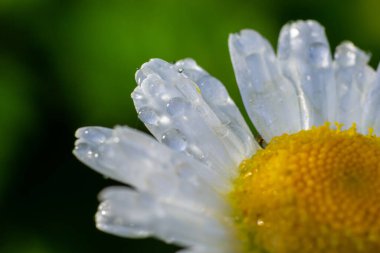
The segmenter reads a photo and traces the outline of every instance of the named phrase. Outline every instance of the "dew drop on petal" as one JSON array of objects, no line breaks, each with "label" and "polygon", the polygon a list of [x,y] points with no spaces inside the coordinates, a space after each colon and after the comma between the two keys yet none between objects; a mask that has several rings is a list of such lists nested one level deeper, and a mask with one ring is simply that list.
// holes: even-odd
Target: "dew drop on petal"
[{"label": "dew drop on petal", "polygon": [[174,97],[176,98],[172,98],[167,104],[167,111],[170,115],[174,116],[183,115],[189,105],[184,99],[179,97]]},{"label": "dew drop on petal", "polygon": [[132,92],[131,96],[133,100],[140,100],[144,99],[144,97],[142,93],[138,91],[137,92],[136,90]]},{"label": "dew drop on petal", "polygon": [[219,126],[214,128],[215,133],[220,137],[223,138],[229,135],[229,130],[225,125],[221,125]]},{"label": "dew drop on petal", "polygon": [[198,84],[203,96],[213,101],[213,103],[220,104],[226,102],[229,97],[227,93],[222,87],[223,87],[219,82],[219,81],[212,77],[208,76],[204,77],[204,78],[200,79],[199,84]]},{"label": "dew drop on petal", "polygon": [[344,65],[347,66],[351,66],[355,65],[356,60],[356,56],[354,52],[350,51],[346,51],[344,57],[341,59],[345,62],[341,62],[343,66]]},{"label": "dew drop on petal", "polygon": [[86,128],[80,133],[82,138],[88,141],[95,143],[103,143],[107,138],[108,137],[106,133],[100,129],[96,127],[89,127],[91,128]]},{"label": "dew drop on petal", "polygon": [[188,145],[187,151],[191,156],[200,161],[204,161],[206,158],[205,154],[203,153],[201,149],[200,149],[195,145],[190,145],[189,147]]},{"label": "dew drop on petal", "polygon": [[161,138],[161,142],[165,144],[171,148],[175,150],[182,151],[186,149],[187,143],[185,136],[177,129],[171,129],[163,134]]},{"label": "dew drop on petal", "polygon": [[293,38],[297,37],[300,33],[300,31],[296,28],[294,27],[290,29],[290,37]]},{"label": "dew drop on petal", "polygon": [[159,120],[159,118],[156,112],[152,109],[147,107],[142,107],[138,112],[138,116],[140,120],[144,123],[151,125],[157,125]]},{"label": "dew drop on petal", "polygon": [[158,94],[160,89],[159,90],[159,85],[156,83],[153,82],[149,84],[149,88],[148,88],[150,92],[152,95],[156,95]]},{"label": "dew drop on petal", "polygon": [[91,146],[87,143],[83,142],[84,143],[78,143],[75,147],[75,151],[79,156],[84,157],[88,159],[97,158],[98,156],[98,154],[92,150]]},{"label": "dew drop on petal", "polygon": [[164,94],[161,94],[160,99],[165,102],[168,102],[171,98],[170,94],[166,93],[162,93]]},{"label": "dew drop on petal", "polygon": [[159,76],[152,74],[145,79],[143,81],[141,84],[141,88],[144,93],[147,97],[149,95],[152,97],[156,97],[160,95],[164,90],[164,88],[162,84],[162,81]]},{"label": "dew drop on petal", "polygon": [[311,44],[309,48],[309,56],[311,63],[317,67],[319,67],[324,68],[329,66],[329,50],[326,44],[319,42],[315,42]]},{"label": "dew drop on petal", "polygon": [[141,84],[146,77],[146,76],[143,72],[142,70],[138,70],[135,75],[135,79],[138,85],[142,85]]},{"label": "dew drop on petal", "polygon": [[334,56],[337,62],[340,66],[348,67],[353,66],[356,64],[357,60],[357,56],[356,52],[357,50],[353,44],[349,42],[346,42],[336,48],[335,56]]}]

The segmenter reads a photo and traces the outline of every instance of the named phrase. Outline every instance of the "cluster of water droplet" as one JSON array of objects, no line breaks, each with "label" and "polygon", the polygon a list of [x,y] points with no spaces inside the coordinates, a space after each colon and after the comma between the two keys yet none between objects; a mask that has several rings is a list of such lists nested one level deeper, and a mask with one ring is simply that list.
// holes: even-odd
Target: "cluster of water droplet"
[{"label": "cluster of water droplet", "polygon": [[160,142],[175,150],[185,152],[200,161],[218,166],[234,168],[242,158],[250,155],[254,150],[253,138],[241,115],[222,84],[202,69],[192,60],[188,59],[171,64],[161,60],[155,59],[143,65],[136,73],[136,80],[138,85],[132,94],[133,99],[140,119]]}]

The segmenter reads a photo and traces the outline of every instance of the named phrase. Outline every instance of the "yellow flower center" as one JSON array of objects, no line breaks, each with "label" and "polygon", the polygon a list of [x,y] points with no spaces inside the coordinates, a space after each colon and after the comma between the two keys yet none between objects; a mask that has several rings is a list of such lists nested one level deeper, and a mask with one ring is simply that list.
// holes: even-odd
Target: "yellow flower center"
[{"label": "yellow flower center", "polygon": [[364,135],[357,133],[354,126],[347,130],[341,130],[339,126],[334,130],[327,124],[320,127],[290,135],[285,134],[272,140],[265,149],[258,151],[253,157],[242,162],[240,166],[240,173],[234,183],[234,189],[229,196],[236,215],[236,224],[247,253],[343,253],[359,252],[374,253],[380,252],[380,139],[372,134]]}]

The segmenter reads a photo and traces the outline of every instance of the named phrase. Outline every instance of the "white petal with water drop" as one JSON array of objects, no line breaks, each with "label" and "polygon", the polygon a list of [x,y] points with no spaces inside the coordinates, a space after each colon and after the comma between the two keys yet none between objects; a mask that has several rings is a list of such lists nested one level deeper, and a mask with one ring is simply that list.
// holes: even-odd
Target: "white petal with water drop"
[{"label": "white petal with water drop", "polygon": [[296,91],[292,85],[282,74],[279,68],[279,64],[271,46],[263,37],[256,32],[251,30],[244,30],[237,34],[230,35],[229,42],[229,47],[237,82],[247,111],[254,125],[264,139],[268,142],[275,136],[285,133],[295,133],[301,129],[300,112],[300,107],[297,98]]},{"label": "white petal with water drop", "polygon": [[243,158],[248,158],[259,148],[253,137],[251,132],[239,110],[229,95],[225,87],[219,80],[212,76],[195,63],[194,59],[185,59],[176,62],[175,66],[182,69],[182,73],[195,82],[199,89],[203,99],[210,107],[223,124],[219,127],[214,129],[216,133],[223,138],[227,135],[226,142],[225,144],[235,148],[230,149],[231,152],[237,152],[236,156],[243,155]]},{"label": "white petal with water drop", "polygon": [[376,74],[374,70],[368,65],[369,57],[368,55],[356,47],[350,42],[344,42],[336,48],[334,63],[336,84],[337,86],[337,110],[336,121],[344,124],[343,128],[350,128],[354,122],[356,124],[359,131],[367,134],[368,126],[364,119],[365,116],[363,111],[367,102],[367,97],[369,90],[374,83]]},{"label": "white petal with water drop", "polygon": [[334,122],[336,113],[336,83],[335,85],[333,66],[328,42],[325,35],[324,28],[314,21],[299,21],[290,23],[282,28],[279,39],[278,48],[278,58],[280,62],[283,75],[292,83],[296,90],[301,110],[301,121],[303,129],[308,129],[313,126],[321,125],[327,121]]},{"label": "white petal with water drop", "polygon": [[150,192],[159,199],[164,199],[167,201],[174,201],[193,208],[200,208],[207,209],[212,208],[211,212],[222,212],[228,209],[224,199],[221,195],[229,190],[230,184],[228,180],[220,176],[201,163],[183,154],[174,151],[159,143],[151,137],[138,131],[125,127],[119,127],[113,130],[111,129],[92,127],[88,127],[77,130],[77,136],[76,147],[74,153],[80,160],[97,171],[108,177],[133,186],[140,190]]},{"label": "white petal with water drop", "polygon": [[368,90],[367,97],[365,98],[365,102],[363,114],[363,120],[362,125],[363,131],[366,131],[368,127],[369,128],[373,128],[374,132],[377,136],[380,136],[380,65],[379,65],[376,72],[374,82],[372,82]]},{"label": "white petal with water drop", "polygon": [[219,217],[208,213],[201,209],[196,210],[190,209],[180,206],[175,202],[163,202],[157,199],[149,193],[133,191],[124,187],[111,187],[104,190],[99,196],[101,202],[96,217],[97,227],[102,230],[117,235],[129,237],[145,237],[153,235],[169,243],[176,243],[177,245],[202,247],[209,250],[217,248],[222,250],[219,252],[234,252],[236,246],[233,240],[234,236],[232,227],[222,221],[227,217]]},{"label": "white petal with water drop", "polygon": [[[139,114],[148,109],[154,111],[158,118],[157,124],[151,124],[150,118],[141,118],[149,130],[158,140],[174,150],[183,152],[202,162],[225,178],[231,178],[237,173],[236,168],[242,160],[252,155],[257,148],[249,129],[243,122],[240,114],[225,90],[220,83],[194,64],[189,69],[189,62],[183,61],[174,65],[158,59],[153,59],[143,65],[136,75],[138,85],[133,93],[142,94],[144,99],[134,99],[135,106]],[[202,78],[208,79],[210,87],[203,87]],[[214,94],[218,94],[216,99],[208,99],[207,95]],[[222,113],[222,108],[226,108],[226,112]],[[207,91],[204,95],[202,89]],[[188,73],[192,72],[192,76]]]}]

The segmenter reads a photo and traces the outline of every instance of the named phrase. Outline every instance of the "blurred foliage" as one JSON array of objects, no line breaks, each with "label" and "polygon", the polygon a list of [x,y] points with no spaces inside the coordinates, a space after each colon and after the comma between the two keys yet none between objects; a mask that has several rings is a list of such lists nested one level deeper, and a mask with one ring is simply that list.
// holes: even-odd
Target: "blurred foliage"
[{"label": "blurred foliage", "polygon": [[[32,134],[34,126],[39,122],[35,117],[35,111],[31,99],[31,93],[28,87],[33,79],[19,63],[13,61],[13,59],[7,59],[5,56],[0,59],[0,92],[1,96],[0,103],[0,115],[4,115],[6,117],[0,117],[0,134],[1,138],[0,151],[0,201],[1,203],[3,190],[10,182],[9,177],[10,170],[7,170],[10,166],[12,156],[18,152],[19,144],[25,136],[25,133]],[[24,129],[26,125],[29,129]]]},{"label": "blurred foliage", "polygon": [[373,58],[371,64],[375,67],[379,59],[380,47],[380,24],[378,14],[380,2],[373,0],[320,1],[304,0],[265,0],[237,0],[233,1],[203,0],[186,1],[182,0],[119,0],[101,1],[79,0],[56,1],[40,0],[0,0],[0,7],[0,137],[0,212],[3,216],[2,222],[0,252],[42,253],[59,252],[102,252],[116,250],[120,252],[174,252],[175,248],[152,239],[142,241],[119,238],[104,234],[95,229],[92,216],[97,206],[96,193],[106,185],[115,184],[92,172],[73,158],[71,151],[74,139],[73,134],[76,128],[86,125],[101,125],[110,127],[117,124],[126,124],[143,130],[142,124],[138,121],[129,95],[135,86],[134,72],[141,64],[151,58],[158,57],[170,61],[191,57],[225,84],[239,107],[243,108],[240,100],[228,54],[227,41],[228,34],[249,27],[258,30],[275,46],[279,30],[286,21],[300,19],[316,19],[325,26],[332,48],[341,41],[349,39],[364,50],[372,52]]}]

